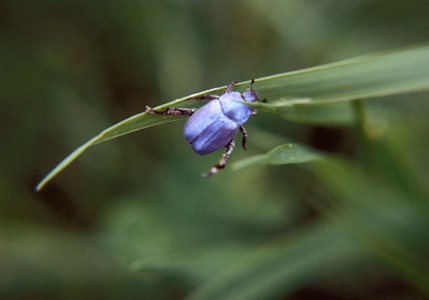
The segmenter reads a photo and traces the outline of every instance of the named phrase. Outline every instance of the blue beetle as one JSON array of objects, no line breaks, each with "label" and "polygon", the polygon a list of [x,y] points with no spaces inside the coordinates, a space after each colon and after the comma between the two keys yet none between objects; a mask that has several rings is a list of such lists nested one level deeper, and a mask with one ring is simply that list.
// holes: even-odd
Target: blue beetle
[{"label": "blue beetle", "polygon": [[[184,127],[184,135],[186,140],[195,152],[201,155],[205,155],[213,152],[223,147],[228,148],[217,165],[213,166],[209,172],[201,175],[206,178],[217,173],[218,169],[224,168],[235,145],[234,138],[239,128],[243,135],[242,142],[242,147],[246,150],[247,133],[242,125],[246,122],[251,115],[257,115],[256,110],[244,104],[236,101],[242,101],[255,102],[260,100],[259,95],[251,88],[255,80],[252,80],[250,90],[247,90],[241,94],[232,90],[233,86],[238,82],[233,82],[225,88],[224,94],[220,96],[214,95],[206,95],[189,98],[191,99],[212,100],[198,109],[176,108],[168,108],[164,111],[156,111],[146,105],[146,113],[153,114],[176,115],[182,115],[186,114],[191,115]],[[264,98],[263,102],[267,102]]]}]

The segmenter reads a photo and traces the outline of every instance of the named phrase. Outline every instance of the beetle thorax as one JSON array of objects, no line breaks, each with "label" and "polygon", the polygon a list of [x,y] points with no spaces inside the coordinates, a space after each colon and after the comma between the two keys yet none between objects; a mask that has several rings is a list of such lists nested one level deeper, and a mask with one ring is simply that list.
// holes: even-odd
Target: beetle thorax
[{"label": "beetle thorax", "polygon": [[256,91],[252,90],[246,90],[242,95],[245,101],[251,102],[255,102],[260,100],[259,96]]}]

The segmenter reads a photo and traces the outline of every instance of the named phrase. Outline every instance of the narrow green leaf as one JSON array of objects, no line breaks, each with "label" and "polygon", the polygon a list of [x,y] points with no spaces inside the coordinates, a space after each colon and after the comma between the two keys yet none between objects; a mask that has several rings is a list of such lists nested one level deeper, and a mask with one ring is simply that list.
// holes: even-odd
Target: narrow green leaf
[{"label": "narrow green leaf", "polygon": [[[254,87],[262,98],[268,99],[268,103],[245,103],[253,107],[262,109],[268,112],[277,114],[287,119],[304,122],[311,121],[315,117],[313,105],[319,105],[318,109],[324,108],[321,104],[354,100],[425,90],[429,88],[429,46],[424,46],[397,51],[385,52],[355,58],[311,68],[266,77],[255,80]],[[328,105],[321,114],[317,115],[317,120],[337,123],[347,121],[353,121],[350,107],[340,105],[334,106]],[[331,107],[335,108],[336,112],[330,112]]]},{"label": "narrow green leaf", "polygon": [[311,149],[305,146],[294,143],[295,144],[289,143],[277,147],[266,154],[258,155],[246,158],[234,163],[232,167],[235,170],[241,169],[247,167],[254,165],[261,164],[280,165],[285,164],[289,164],[302,163],[324,158],[326,156],[321,153]]},{"label": "narrow green leaf", "polygon": [[95,144],[127,134],[131,132],[168,122],[176,121],[183,118],[185,116],[175,116],[153,115],[149,115],[143,112],[122,121],[106,129],[96,136],[78,148],[57,165],[53,170],[49,172],[41,182],[36,186],[35,190],[40,191],[43,187],[48,182],[86,150],[86,149]]},{"label": "narrow green leaf", "polygon": [[[185,116],[176,116],[154,115],[147,114],[143,112],[130,117],[106,129],[96,136],[78,148],[69,155],[44,177],[42,181],[36,186],[35,190],[39,191],[54,177],[66,167],[87,149],[91,146],[138,130],[139,130],[161,124],[176,121],[187,117]],[[190,95],[164,104],[154,107],[155,110],[163,110],[169,107],[177,107],[187,101],[189,103],[198,104],[192,107],[200,106],[205,103],[199,100],[189,100],[189,98],[206,94],[212,94],[216,91],[221,91],[226,87],[221,87]]]},{"label": "narrow green leaf", "polygon": [[361,98],[376,97],[422,90],[429,88],[429,45],[424,47],[412,48],[400,51],[384,52],[355,58],[302,70],[265,77],[257,81],[258,92],[271,99],[278,99],[276,106],[284,106],[284,102],[291,104],[286,98],[297,99],[292,101],[298,104],[313,102],[329,102],[351,100]]}]

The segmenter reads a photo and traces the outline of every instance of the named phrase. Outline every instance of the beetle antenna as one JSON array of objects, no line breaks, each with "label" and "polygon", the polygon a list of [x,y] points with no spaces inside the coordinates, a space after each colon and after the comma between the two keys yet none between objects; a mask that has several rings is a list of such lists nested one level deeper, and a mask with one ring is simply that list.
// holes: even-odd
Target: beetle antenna
[{"label": "beetle antenna", "polygon": [[251,84],[251,89],[250,89],[252,92],[252,86],[254,82],[254,79],[252,79]]}]

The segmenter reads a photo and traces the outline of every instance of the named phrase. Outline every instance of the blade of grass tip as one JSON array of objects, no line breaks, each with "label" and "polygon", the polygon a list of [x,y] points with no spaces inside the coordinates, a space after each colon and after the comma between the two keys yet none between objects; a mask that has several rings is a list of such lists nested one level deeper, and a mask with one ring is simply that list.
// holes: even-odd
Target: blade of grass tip
[{"label": "blade of grass tip", "polygon": [[35,187],[35,191],[39,191],[55,176],[60,172],[73,161],[89,147],[94,144],[94,142],[98,140],[99,136],[99,135],[93,138],[78,148],[69,155],[44,177],[42,181]]},{"label": "blade of grass tip", "polygon": [[133,132],[139,130],[160,124],[179,120],[185,116],[168,116],[168,117],[161,115],[148,115],[144,112],[130,117],[106,129],[79,147],[69,155],[44,177],[42,181],[35,187],[35,191],[40,191],[46,184],[48,182],[65,168],[88,148],[93,145]]}]

